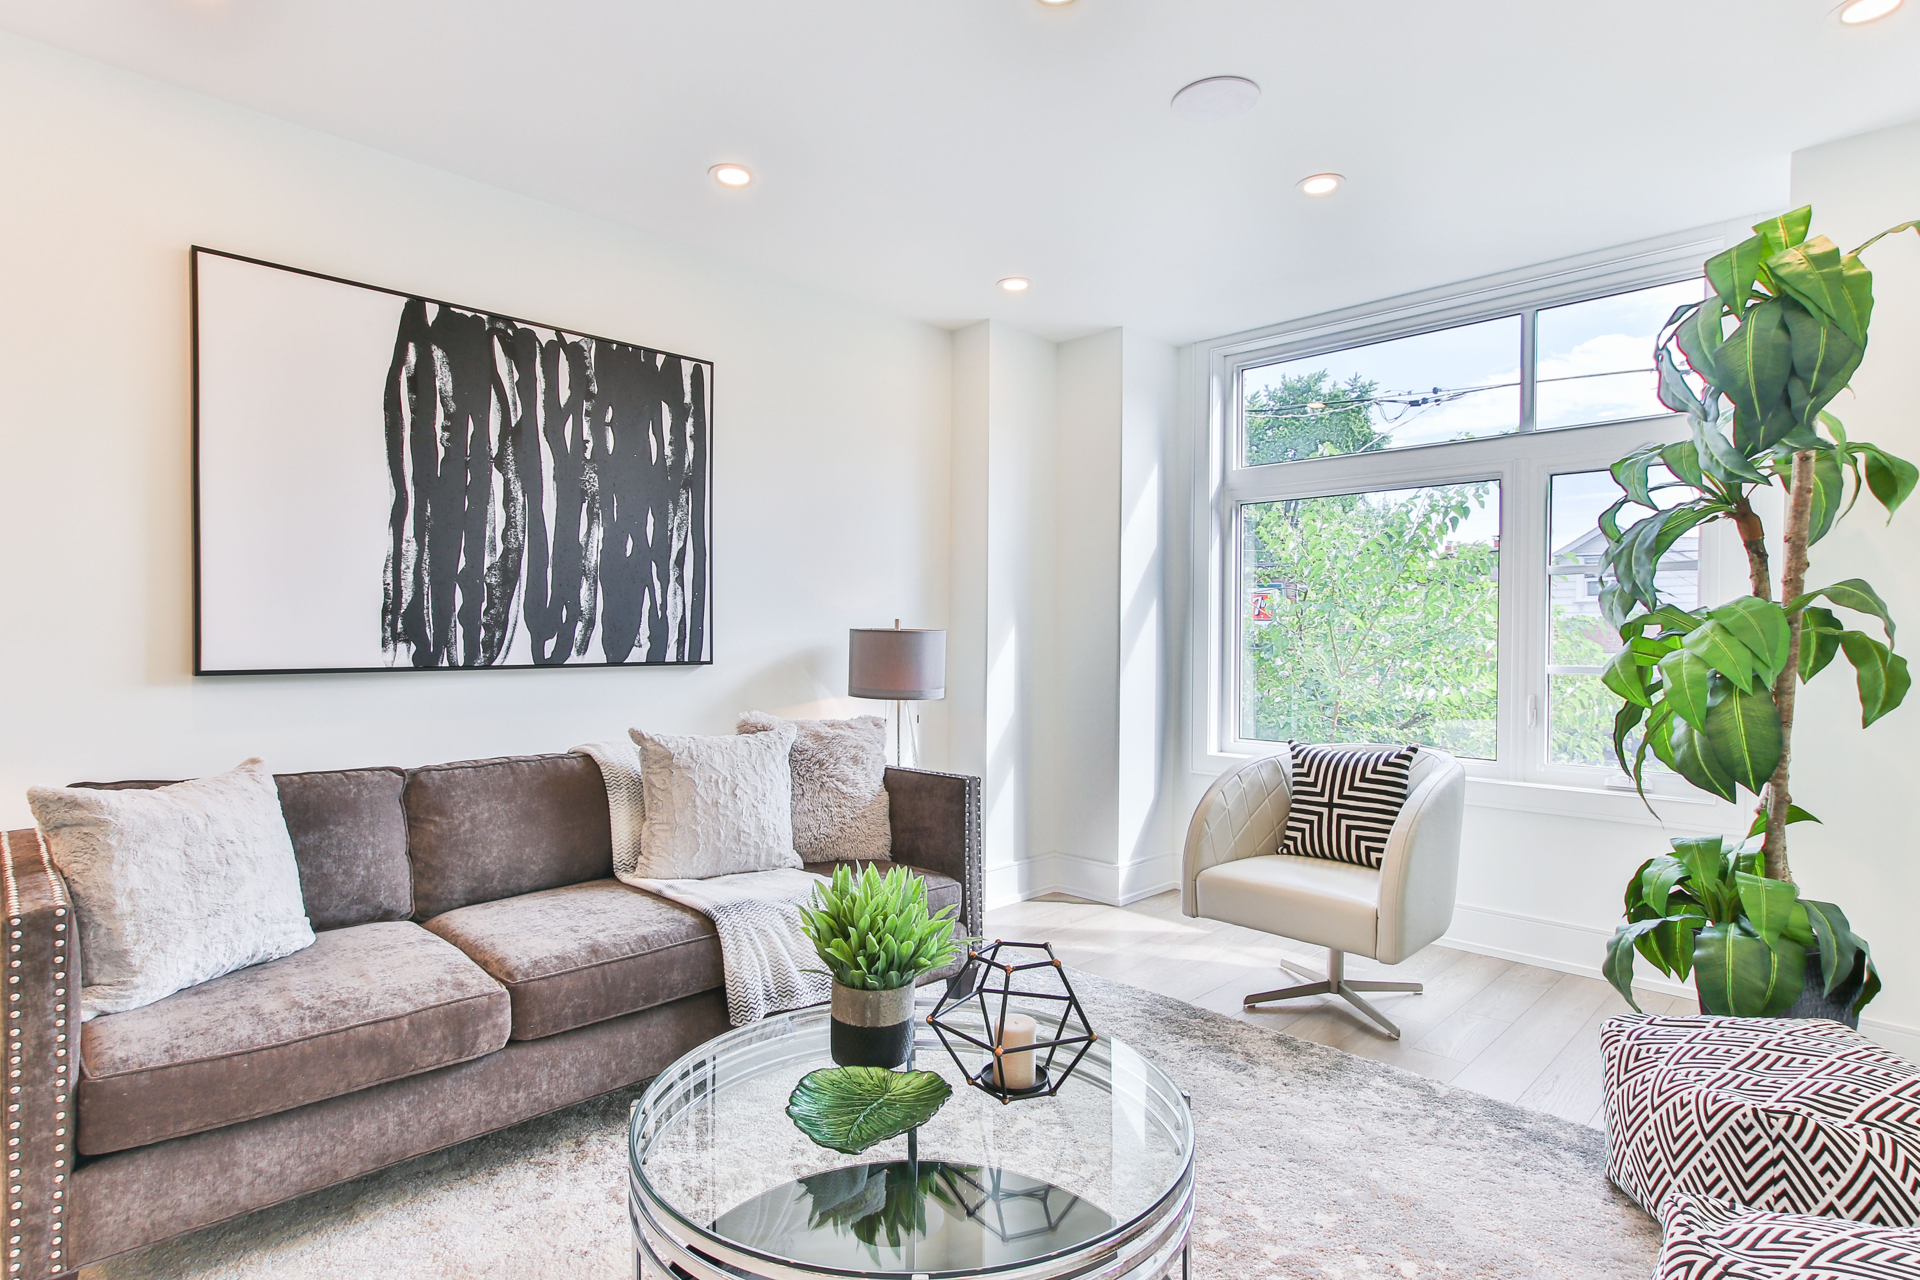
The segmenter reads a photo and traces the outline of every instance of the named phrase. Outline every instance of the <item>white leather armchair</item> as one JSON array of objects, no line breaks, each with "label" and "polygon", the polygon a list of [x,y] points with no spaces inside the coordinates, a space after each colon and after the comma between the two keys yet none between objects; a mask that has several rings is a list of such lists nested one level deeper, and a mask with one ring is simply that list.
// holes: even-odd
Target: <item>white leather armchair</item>
[{"label": "white leather armchair", "polygon": [[1400,1030],[1359,993],[1421,991],[1420,983],[1347,980],[1343,969],[1348,952],[1395,965],[1442,936],[1450,925],[1454,906],[1465,793],[1465,771],[1458,759],[1423,747],[1410,768],[1407,799],[1394,825],[1379,870],[1329,860],[1281,855],[1291,793],[1292,767],[1288,752],[1258,758],[1220,777],[1201,800],[1189,828],[1184,854],[1183,909],[1185,915],[1219,920],[1329,948],[1326,976],[1282,962],[1311,982],[1244,997],[1245,1007],[1310,995],[1339,995],[1397,1040]]}]

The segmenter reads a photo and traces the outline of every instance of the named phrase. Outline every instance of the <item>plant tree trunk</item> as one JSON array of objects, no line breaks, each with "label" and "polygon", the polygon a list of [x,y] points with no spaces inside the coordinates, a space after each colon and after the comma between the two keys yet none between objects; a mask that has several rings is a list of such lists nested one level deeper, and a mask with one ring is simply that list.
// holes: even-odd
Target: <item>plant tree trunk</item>
[{"label": "plant tree trunk", "polygon": [[1752,595],[1764,600],[1771,600],[1771,574],[1769,556],[1765,541],[1764,527],[1760,518],[1753,510],[1747,497],[1743,494],[1734,507],[1733,518],[1748,559]]},{"label": "plant tree trunk", "polygon": [[[1790,802],[1789,769],[1802,628],[1799,615],[1791,616],[1788,658],[1772,689],[1781,727],[1781,752],[1779,762],[1767,785],[1766,804],[1767,823],[1763,849],[1765,874],[1771,878],[1791,882],[1792,878],[1787,853],[1786,828]],[[1808,540],[1815,454],[1810,450],[1794,454],[1787,516],[1783,534],[1784,556],[1781,583],[1781,603],[1787,604],[1803,593],[1808,565]]]}]

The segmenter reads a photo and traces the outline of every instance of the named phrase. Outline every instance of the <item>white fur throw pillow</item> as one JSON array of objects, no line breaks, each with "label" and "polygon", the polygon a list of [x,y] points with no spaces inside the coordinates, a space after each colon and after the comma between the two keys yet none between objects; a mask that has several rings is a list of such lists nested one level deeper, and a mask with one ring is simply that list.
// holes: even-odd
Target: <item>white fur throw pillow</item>
[{"label": "white fur throw pillow", "polygon": [[298,952],[316,940],[305,910],[297,866],[273,774],[254,758],[227,773],[148,790],[35,787],[28,790],[29,803],[74,901],[79,925],[82,1020],[141,1007],[173,993],[245,967]]},{"label": "white fur throw pillow", "polygon": [[793,842],[788,754],[795,738],[791,726],[780,732],[749,736],[694,736],[629,732],[640,753],[644,814],[636,876],[646,879],[702,879],[743,872],[801,867]]},{"label": "white fur throw pillow", "polygon": [[765,733],[787,724],[796,731],[790,758],[792,777],[792,824],[795,849],[806,862],[846,859],[891,860],[890,801],[883,781],[886,767],[886,721],[873,715],[844,720],[786,720],[761,712],[746,712],[738,718],[739,734]]}]

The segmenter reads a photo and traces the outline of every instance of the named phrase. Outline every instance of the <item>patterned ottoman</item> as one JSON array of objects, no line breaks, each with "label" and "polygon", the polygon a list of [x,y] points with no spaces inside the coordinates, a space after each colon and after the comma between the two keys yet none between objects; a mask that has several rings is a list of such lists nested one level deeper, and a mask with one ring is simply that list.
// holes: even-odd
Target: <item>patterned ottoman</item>
[{"label": "patterned ottoman", "polygon": [[1829,1217],[1765,1212],[1677,1193],[1666,1200],[1661,1213],[1665,1237],[1652,1280],[1911,1280],[1920,1275],[1920,1230],[1873,1226]]},{"label": "patterned ottoman", "polygon": [[1783,1213],[1818,1214],[1889,1226],[1920,1224],[1920,1068],[1833,1021],[1630,1015],[1610,1019],[1601,1029],[1610,1151],[1607,1176],[1651,1214],[1672,1191]]}]

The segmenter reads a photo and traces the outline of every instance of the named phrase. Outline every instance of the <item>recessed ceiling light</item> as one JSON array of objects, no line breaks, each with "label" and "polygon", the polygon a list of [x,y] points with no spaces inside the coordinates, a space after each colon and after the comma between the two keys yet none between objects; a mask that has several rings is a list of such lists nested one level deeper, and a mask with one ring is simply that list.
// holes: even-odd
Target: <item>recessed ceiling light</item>
[{"label": "recessed ceiling light", "polygon": [[1339,188],[1344,180],[1341,175],[1330,173],[1323,173],[1309,176],[1298,183],[1299,189],[1305,194],[1311,196],[1322,196],[1330,194]]},{"label": "recessed ceiling light", "polygon": [[1030,281],[1026,278],[1016,276],[1001,279],[998,283],[1003,290],[1016,293],[1025,291],[1030,288]]},{"label": "recessed ceiling light", "polygon": [[730,163],[723,163],[712,166],[708,172],[719,183],[732,187],[745,186],[752,181],[752,173],[742,165]]},{"label": "recessed ceiling light", "polygon": [[1260,97],[1260,87],[1252,81],[1239,76],[1218,76],[1197,81],[1185,86],[1174,95],[1170,104],[1173,111],[1184,118],[1200,122],[1217,122],[1240,116],[1253,109]]},{"label": "recessed ceiling light", "polygon": [[1899,7],[1904,0],[1851,0],[1838,8],[1838,17],[1841,24],[1858,25],[1870,22],[1885,16]]},{"label": "recessed ceiling light", "polygon": [[1038,0],[1042,4],[1051,7],[1057,7],[1072,3],[1072,0]]}]

